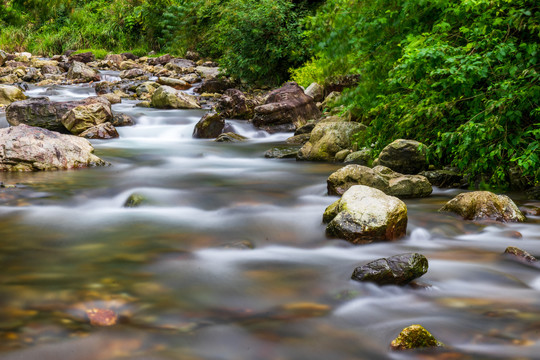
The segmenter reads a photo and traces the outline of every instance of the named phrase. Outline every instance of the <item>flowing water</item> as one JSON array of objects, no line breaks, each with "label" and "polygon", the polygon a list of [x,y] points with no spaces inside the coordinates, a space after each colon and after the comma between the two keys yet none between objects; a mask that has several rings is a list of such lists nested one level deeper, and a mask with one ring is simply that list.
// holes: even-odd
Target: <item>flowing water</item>
[{"label": "flowing water", "polygon": [[[324,208],[337,199],[326,195],[326,179],[338,165],[263,158],[264,151],[282,141],[291,134],[267,135],[240,121],[231,121],[236,131],[251,138],[246,143],[220,143],[191,138],[193,127],[205,111],[143,109],[127,101],[112,108],[135,117],[136,126],[119,128],[120,139],[92,142],[98,155],[113,165],[73,171],[0,174],[6,188],[0,189],[0,359],[368,359],[407,358],[534,359],[540,352],[540,274],[538,268],[517,263],[501,255],[507,246],[516,246],[540,256],[540,217],[530,216],[525,224],[473,223],[436,212],[439,207],[460,191],[436,189],[429,199],[407,200],[409,219],[407,237],[396,242],[354,246],[344,241],[326,239],[321,219]],[[381,286],[349,280],[354,268],[376,259],[407,252],[421,252],[429,259],[429,270],[414,286]],[[389,344],[406,325],[421,324],[449,347],[444,352],[390,353]],[[29,89],[29,96],[48,96],[55,101],[80,99],[93,95],[93,89],[86,85]],[[119,323],[108,328],[89,325],[84,311],[94,308],[115,310]],[[123,205],[134,192],[147,198],[141,207],[127,209]],[[540,205],[517,194],[510,194],[523,209]],[[4,115],[0,115],[0,127],[7,126]]]}]

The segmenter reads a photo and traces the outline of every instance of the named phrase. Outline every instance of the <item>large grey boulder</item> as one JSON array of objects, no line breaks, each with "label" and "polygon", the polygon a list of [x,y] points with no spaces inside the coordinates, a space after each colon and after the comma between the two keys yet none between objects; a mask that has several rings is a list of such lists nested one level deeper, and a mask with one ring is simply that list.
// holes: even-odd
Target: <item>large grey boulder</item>
[{"label": "large grey boulder", "polygon": [[322,219],[327,224],[326,233],[328,237],[343,239],[355,244],[362,244],[377,241],[389,241],[399,239],[405,235],[407,224],[407,209],[405,203],[395,197],[389,196],[377,189],[361,185],[355,185],[345,192],[341,198],[326,209]]},{"label": "large grey boulder", "polygon": [[419,198],[429,196],[432,192],[432,187],[427,178],[419,175],[406,175],[395,172],[390,169],[383,166],[379,166],[372,168],[356,164],[352,164],[341,168],[331,174],[327,180],[328,195],[342,195],[350,188],[355,185],[364,185],[378,189],[389,195],[401,198]]},{"label": "large grey boulder", "polygon": [[403,174],[417,174],[427,168],[427,147],[418,141],[410,140],[398,139],[386,146],[380,153],[377,159],[374,159],[373,166],[381,165]]},{"label": "large grey boulder", "polygon": [[362,266],[355,268],[351,278],[354,280],[362,282],[373,282],[379,285],[405,285],[426,273],[428,269],[428,260],[424,255],[417,253],[410,253],[406,254],[402,254],[376,260]]},{"label": "large grey boulder", "polygon": [[[13,126],[23,124],[45,128],[52,131],[56,131],[64,133],[69,133],[69,131],[62,122],[64,117],[73,109],[80,106],[87,106],[93,104],[102,104],[104,108],[104,112],[110,113],[110,104],[106,99],[99,97],[90,97],[82,100],[66,102],[52,102],[46,97],[32,98],[25,100],[12,103],[6,110],[6,117],[9,124]],[[107,117],[108,121],[113,119]]]},{"label": "large grey boulder", "polygon": [[151,105],[156,108],[171,109],[201,109],[196,97],[175,89],[169,86],[162,85],[152,94]]},{"label": "large grey boulder", "polygon": [[2,146],[0,153],[0,171],[25,171],[48,170],[56,170],[78,168],[92,166],[102,166],[108,164],[93,154],[94,149],[86,139],[70,135],[66,135],[36,127],[32,127],[23,124],[18,126],[0,129],[0,142]]},{"label": "large grey boulder", "polygon": [[15,86],[7,85],[0,85],[0,105],[8,105],[16,101],[24,100],[27,98],[24,94],[21,89]]},{"label": "large grey boulder", "polygon": [[442,212],[450,212],[458,214],[466,220],[493,220],[503,222],[522,222],[526,220],[525,216],[521,212],[513,201],[507,195],[497,195],[488,191],[473,191],[475,192],[462,193],[458,195],[445,204],[439,211]]},{"label": "large grey boulder", "polygon": [[99,81],[100,79],[99,73],[95,70],[89,67],[82,62],[74,61],[67,73],[67,79],[74,80],[78,82],[84,82]]},{"label": "large grey boulder", "polygon": [[333,161],[337,152],[343,150],[352,148],[351,140],[353,135],[366,129],[365,125],[355,122],[345,121],[338,117],[332,117],[324,120],[315,125],[313,129],[309,141],[299,150],[297,160],[322,161]]},{"label": "large grey boulder", "polygon": [[292,81],[279,88],[274,90],[268,94],[265,104],[255,107],[255,115],[252,121],[255,126],[261,129],[271,132],[293,131],[297,128],[306,124],[308,120],[316,119],[320,117],[320,112],[311,97],[305,94],[301,87]]}]

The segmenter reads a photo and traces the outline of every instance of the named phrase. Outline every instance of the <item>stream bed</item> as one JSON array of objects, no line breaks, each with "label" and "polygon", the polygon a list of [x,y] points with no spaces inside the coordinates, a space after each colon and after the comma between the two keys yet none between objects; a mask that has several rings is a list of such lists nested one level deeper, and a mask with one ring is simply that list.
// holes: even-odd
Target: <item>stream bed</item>
[{"label": "stream bed", "polygon": [[[109,167],[54,172],[0,173],[0,179],[6,186],[0,192],[0,359],[98,359],[311,359],[535,359],[540,352],[540,268],[517,263],[501,255],[507,246],[515,246],[540,256],[540,217],[528,216],[527,223],[515,224],[464,221],[436,210],[462,190],[435,189],[430,198],[405,200],[409,214],[407,236],[399,241],[356,246],[341,240],[327,239],[321,219],[324,209],[338,198],[326,195],[326,179],[340,165],[263,158],[266,150],[282,143],[290,134],[266,134],[244,121],[230,121],[235,131],[251,139],[243,143],[220,143],[192,138],[193,129],[204,110],[161,110],[135,107],[135,101],[126,100],[112,109],[133,116],[136,126],[118,128],[119,140],[91,140],[97,155],[111,163]],[[381,286],[349,280],[354,268],[376,259],[408,252],[419,252],[429,259],[429,271],[412,286]],[[388,345],[406,325],[421,324],[448,347],[444,350],[393,353]],[[94,95],[94,89],[88,85],[30,88],[27,96],[47,96],[54,101],[76,100]],[[108,328],[89,325],[84,311],[94,308],[111,309],[119,316],[117,324]],[[125,208],[123,204],[135,192],[147,200],[138,208]],[[509,195],[523,209],[540,205],[518,193]],[[6,127],[5,114],[0,114],[0,127]]]}]

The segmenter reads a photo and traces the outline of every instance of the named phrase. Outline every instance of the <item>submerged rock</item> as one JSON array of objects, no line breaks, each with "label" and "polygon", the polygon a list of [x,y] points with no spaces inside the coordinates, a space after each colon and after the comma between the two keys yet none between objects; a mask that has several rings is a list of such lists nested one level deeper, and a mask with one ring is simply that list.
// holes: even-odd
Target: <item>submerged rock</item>
[{"label": "submerged rock", "polygon": [[287,158],[296,158],[299,148],[298,146],[291,146],[287,147],[275,147],[266,151],[264,155],[266,159],[267,158],[276,158],[280,159]]},{"label": "submerged rock", "polygon": [[503,222],[523,222],[526,218],[511,199],[505,195],[497,195],[491,192],[485,191],[474,191],[460,194],[445,204],[439,211],[442,212],[450,212],[458,214],[466,220],[493,220]]},{"label": "submerged rock", "polygon": [[529,264],[536,263],[538,260],[534,256],[523,250],[519,248],[510,246],[505,249],[505,250],[504,254],[511,258],[523,263]]},{"label": "submerged rock", "polygon": [[119,136],[118,132],[112,124],[108,122],[102,123],[95,126],[89,128],[82,132],[79,136],[89,139],[107,139],[118,138]]},{"label": "submerged rock", "polygon": [[223,131],[225,127],[225,121],[223,117],[219,113],[211,112],[204,115],[201,119],[195,126],[194,131],[192,136],[195,138],[203,138],[207,139],[214,138],[218,137]]},{"label": "submerged rock", "polygon": [[79,137],[57,133],[41,128],[29,126],[22,124],[18,126],[0,129],[0,143],[3,144],[0,154],[0,171],[25,171],[48,170],[56,170],[78,168],[92,166],[100,166],[107,165],[107,163],[93,154],[94,149],[88,140]]},{"label": "submerged rock", "polygon": [[238,134],[231,132],[226,132],[228,133],[223,133],[218,136],[214,141],[217,142],[242,142],[247,140],[248,138]]},{"label": "submerged rock", "polygon": [[433,347],[442,347],[445,345],[440,342],[429,333],[425,328],[420,325],[412,325],[402,330],[398,337],[391,342],[390,346],[392,350],[398,350],[417,349]]},{"label": "submerged rock", "polygon": [[364,282],[373,282],[382,285],[405,285],[415,279],[420,277],[428,271],[428,261],[426,257],[418,253],[396,255],[388,258],[382,258],[371,262],[365,265],[356,268],[351,277],[354,280]]},{"label": "submerged rock", "polygon": [[152,106],[156,108],[171,109],[199,109],[201,108],[196,98],[196,97],[175,89],[169,86],[162,85],[153,93],[151,101]]},{"label": "submerged rock", "polygon": [[136,193],[132,194],[131,194],[125,202],[123,206],[123,207],[132,208],[141,206],[143,203],[147,202],[146,196]]},{"label": "submerged rock", "polygon": [[364,185],[378,189],[389,195],[401,198],[416,198],[429,196],[432,192],[432,187],[428,180],[424,177],[419,175],[403,175],[383,166],[378,166],[372,169],[361,165],[352,164],[344,167],[331,174],[327,180],[328,195],[343,195],[351,186],[358,185]]},{"label": "submerged rock", "polygon": [[21,89],[15,86],[7,85],[0,85],[0,105],[8,105],[16,101],[24,100],[28,97],[23,93]]},{"label": "submerged rock", "polygon": [[351,140],[353,135],[366,129],[365,125],[359,123],[346,121],[337,117],[333,117],[320,122],[313,128],[309,141],[300,149],[297,160],[322,161],[333,161],[337,152],[348,149],[352,146]]},{"label": "submerged rock", "polygon": [[255,115],[252,121],[255,126],[259,128],[270,132],[293,131],[297,128],[306,124],[308,120],[316,119],[320,117],[320,113],[313,100],[310,96],[306,95],[300,86],[293,82],[289,82],[280,88],[274,90],[268,94],[267,99],[264,105],[257,106],[255,109]]},{"label": "submerged rock", "polygon": [[341,198],[326,209],[322,220],[328,224],[326,228],[326,234],[330,237],[343,239],[356,244],[369,243],[375,241],[389,241],[399,239],[405,235],[407,224],[407,209],[405,203],[393,196],[389,196],[377,189],[361,185],[355,185],[345,192]]},{"label": "submerged rock", "polygon": [[377,159],[374,160],[373,164],[374,166],[381,165],[385,166],[397,172],[404,174],[417,174],[421,171],[426,169],[427,165],[427,147],[418,141],[410,140],[398,139],[386,146],[380,153]]}]

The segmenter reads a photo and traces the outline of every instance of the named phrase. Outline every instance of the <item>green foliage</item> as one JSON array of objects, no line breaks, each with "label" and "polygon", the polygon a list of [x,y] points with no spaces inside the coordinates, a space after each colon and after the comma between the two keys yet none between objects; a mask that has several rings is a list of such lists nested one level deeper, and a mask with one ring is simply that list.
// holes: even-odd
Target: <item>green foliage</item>
[{"label": "green foliage", "polygon": [[540,143],[540,79],[538,59],[540,24],[540,11],[536,0],[463,0],[459,1],[439,0],[432,1],[412,0],[365,2],[350,0],[330,0],[312,20],[310,31],[313,48],[317,50],[316,63],[326,76],[350,73],[361,73],[361,83],[343,95],[343,102],[361,121],[369,125],[369,135],[360,146],[374,143],[378,149],[397,138],[413,138],[430,145],[431,157],[435,162],[456,166],[474,179],[486,179],[491,186],[504,187],[509,185],[511,172],[516,170],[532,184],[540,182],[540,160],[538,156]]}]

